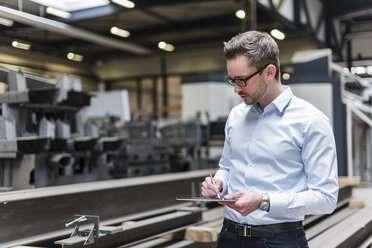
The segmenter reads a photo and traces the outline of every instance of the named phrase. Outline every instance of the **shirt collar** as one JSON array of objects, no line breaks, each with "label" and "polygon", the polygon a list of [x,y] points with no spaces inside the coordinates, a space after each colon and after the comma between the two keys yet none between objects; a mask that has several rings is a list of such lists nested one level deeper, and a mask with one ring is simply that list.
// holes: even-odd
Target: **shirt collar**
[{"label": "shirt collar", "polygon": [[292,98],[293,96],[293,94],[290,87],[286,85],[283,85],[283,86],[285,90],[272,102],[280,112],[283,112],[286,107]]},{"label": "shirt collar", "polygon": [[[270,104],[268,105],[273,105],[282,113],[292,98],[293,94],[290,87],[286,85],[283,85],[283,86],[285,90]],[[260,114],[261,112],[261,110],[257,103],[256,102],[253,106]],[[246,105],[245,107],[252,106],[253,105]]]}]

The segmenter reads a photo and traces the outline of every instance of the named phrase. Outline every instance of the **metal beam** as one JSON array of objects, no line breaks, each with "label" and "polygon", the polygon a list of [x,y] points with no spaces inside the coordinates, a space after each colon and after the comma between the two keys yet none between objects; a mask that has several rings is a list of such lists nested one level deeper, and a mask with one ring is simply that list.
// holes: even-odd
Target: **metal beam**
[{"label": "metal beam", "polygon": [[307,22],[306,23],[306,27],[308,30],[308,32],[312,33],[315,37],[314,31],[311,25],[311,20],[308,8],[305,0],[302,0],[302,8],[305,14],[305,17]]},{"label": "metal beam", "polygon": [[300,19],[301,1],[294,1],[293,4],[293,19],[295,20],[293,20],[295,27],[301,28],[300,27],[301,24]]},{"label": "metal beam", "polygon": [[239,19],[230,14],[226,15],[220,15],[212,17],[180,23],[173,23],[164,27],[163,26],[157,27],[153,27],[135,30],[131,32],[131,36],[136,37],[142,37],[145,35],[158,35],[170,33],[174,34],[180,33],[180,34],[194,30],[196,28],[201,28],[210,30],[215,28],[216,29],[220,29],[232,25],[239,25]]},{"label": "metal beam", "polygon": [[140,118],[142,119],[142,91],[143,93],[142,86],[142,82],[141,78],[137,78],[136,81],[136,92],[137,104],[137,108],[140,112],[141,114]]},{"label": "metal beam", "polygon": [[[176,0],[178,1],[170,0],[136,0],[135,3],[136,3],[136,7],[141,8],[145,8],[163,6],[168,6],[182,4],[186,4],[196,2],[200,2],[200,0]],[[203,2],[216,2],[216,0],[208,0],[203,0]],[[217,0],[218,1],[226,1],[224,0]]]},{"label": "metal beam", "polygon": [[[116,247],[143,239],[175,229],[183,227],[187,225],[195,223],[201,220],[201,210],[197,211],[179,211],[139,221],[133,224],[126,226],[123,231],[108,235],[95,238],[94,243],[89,245],[90,248]],[[61,244],[62,247],[77,248],[84,247],[84,245],[81,241],[71,245],[62,245],[65,243],[61,241],[57,241],[56,244]]]},{"label": "metal beam", "polygon": [[313,239],[309,241],[309,247],[336,247],[343,248],[358,247],[363,241],[369,237],[372,231],[372,218],[370,212],[370,208],[366,207],[358,211],[354,214],[343,220],[342,222],[338,223],[320,234]]},{"label": "metal beam", "polygon": [[152,90],[152,94],[153,110],[153,119],[157,120],[158,118],[158,85],[157,78],[155,75],[153,78]]},{"label": "metal beam", "polygon": [[[301,20],[296,18],[300,18],[300,14],[294,12],[294,20],[292,21],[288,19],[288,18],[284,16],[278,11],[272,8],[267,7],[261,3],[257,1],[257,6],[259,9],[264,11],[270,15],[273,19],[277,20],[282,23],[288,28],[301,34],[308,39],[323,47],[325,47],[325,43],[320,40],[316,36],[313,32],[309,32],[309,31],[306,27],[305,29],[301,23],[295,23]],[[301,7],[296,0],[295,2],[294,11],[299,11]]]},{"label": "metal beam", "polygon": [[100,35],[81,29],[72,26],[67,24],[55,21],[23,12],[1,6],[0,7],[0,16],[11,19],[18,22],[36,27],[45,30],[61,34],[70,37],[88,41],[94,43],[104,46],[126,51],[131,52],[137,54],[147,54],[152,53],[150,49],[126,42],[120,41],[107,37]]},{"label": "metal beam", "polygon": [[161,56],[161,60],[160,62],[161,66],[161,70],[162,88],[162,105],[164,108],[164,110],[162,114],[163,117],[166,118],[168,117],[168,112],[166,107],[168,106],[168,91],[167,68],[166,64],[167,62],[165,52],[162,52]]},{"label": "metal beam", "polygon": [[193,185],[198,185],[204,178],[216,169],[203,170],[160,175],[86,183],[8,192],[0,193],[0,209],[1,215],[0,238],[0,247],[6,247],[20,245],[61,236],[71,231],[64,228],[64,223],[68,222],[76,214],[87,214],[100,216],[100,220],[107,223],[122,216],[134,214],[178,204],[176,197],[181,196],[191,195]]},{"label": "metal beam", "polygon": [[354,1],[346,0],[327,0],[332,7],[332,8],[329,13],[333,19],[333,17],[338,17],[344,20],[345,20],[346,17],[347,19],[355,17],[355,16],[368,14],[369,16],[372,11],[372,6],[371,1],[361,0],[352,0]]},{"label": "metal beam", "polygon": [[305,228],[306,234],[307,239],[310,240],[314,238],[318,235],[327,230],[333,226],[339,223],[358,211],[360,210],[357,208],[348,208],[346,207],[334,213],[319,223],[309,228]]}]

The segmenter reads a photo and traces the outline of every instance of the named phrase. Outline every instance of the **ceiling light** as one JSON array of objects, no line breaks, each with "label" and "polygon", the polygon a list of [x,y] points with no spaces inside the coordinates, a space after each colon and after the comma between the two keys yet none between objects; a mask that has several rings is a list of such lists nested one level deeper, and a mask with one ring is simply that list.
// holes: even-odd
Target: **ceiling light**
[{"label": "ceiling light", "polygon": [[66,19],[70,17],[72,15],[68,12],[67,12],[60,10],[50,7],[47,7],[46,9],[46,13],[59,17],[64,18]]},{"label": "ceiling light", "polygon": [[235,14],[236,16],[237,17],[240,19],[244,19],[245,17],[245,11],[243,10],[238,10],[238,12],[237,10]]},{"label": "ceiling light", "polygon": [[162,41],[158,43],[158,47],[163,50],[170,52],[174,51],[175,47],[174,49],[174,46],[163,41]]},{"label": "ceiling light", "polygon": [[127,8],[134,8],[135,6],[136,5],[132,2],[128,0],[112,0],[112,2]]},{"label": "ceiling light", "polygon": [[112,27],[110,30],[111,34],[117,35],[118,36],[125,37],[125,38],[130,36],[130,32],[126,30],[118,28],[119,27]]},{"label": "ceiling light", "polygon": [[365,67],[361,66],[357,66],[356,68],[355,66],[355,74],[366,74],[366,70],[367,71]]},{"label": "ceiling light", "polygon": [[367,69],[367,73],[370,75],[372,75],[372,66],[369,66],[365,69]]},{"label": "ceiling light", "polygon": [[43,6],[51,7],[64,11],[71,12],[88,9],[90,8],[94,8],[102,6],[109,5],[110,4],[110,0],[29,0],[35,2]]},{"label": "ceiling light", "polygon": [[67,58],[70,60],[76,61],[77,62],[81,62],[83,60],[83,56],[78,54],[72,53],[74,52],[70,52],[67,54]]},{"label": "ceiling light", "polygon": [[279,40],[283,40],[285,38],[285,34],[278,30],[278,29],[275,29],[271,30],[270,34],[275,38]]},{"label": "ceiling light", "polygon": [[12,26],[14,22],[15,21],[11,20],[4,18],[0,17],[0,24],[6,26],[10,27],[11,26]]},{"label": "ceiling light", "polygon": [[17,41],[13,41],[12,44],[12,46],[19,49],[28,50],[30,49],[31,45],[29,44]]},{"label": "ceiling light", "polygon": [[288,73],[284,73],[282,76],[282,77],[284,80],[288,80],[290,78],[290,74]]}]

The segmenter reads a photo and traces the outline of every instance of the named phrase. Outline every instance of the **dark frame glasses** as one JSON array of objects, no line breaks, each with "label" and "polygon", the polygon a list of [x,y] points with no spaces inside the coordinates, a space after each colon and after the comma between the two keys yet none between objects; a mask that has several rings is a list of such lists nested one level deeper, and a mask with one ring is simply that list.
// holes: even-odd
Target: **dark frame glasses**
[{"label": "dark frame glasses", "polygon": [[238,85],[240,87],[246,87],[247,83],[248,79],[249,80],[256,75],[264,70],[267,66],[271,64],[272,63],[269,63],[264,66],[258,69],[257,71],[245,78],[241,78],[235,79],[232,78],[227,75],[226,78],[227,82],[231,85],[234,86],[234,84]]}]

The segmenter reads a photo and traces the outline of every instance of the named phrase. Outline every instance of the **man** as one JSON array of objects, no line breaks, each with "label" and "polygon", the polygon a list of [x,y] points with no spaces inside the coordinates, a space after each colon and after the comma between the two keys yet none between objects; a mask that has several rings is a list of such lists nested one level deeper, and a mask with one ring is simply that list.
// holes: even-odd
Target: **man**
[{"label": "man", "polygon": [[202,194],[206,197],[238,198],[238,201],[228,202],[218,201],[225,206],[225,218],[218,242],[218,247],[308,247],[302,224],[305,215],[314,214],[329,214],[335,209],[338,195],[336,149],[331,125],[329,119],[311,104],[294,96],[290,87],[281,85],[280,76],[279,49],[275,41],[265,32],[249,31],[236,36],[224,44],[224,52],[227,59],[228,82],[233,85],[236,93],[245,101],[234,107],[230,113],[225,126],[225,143],[219,165],[219,169],[213,178],[207,177],[202,185]]}]

